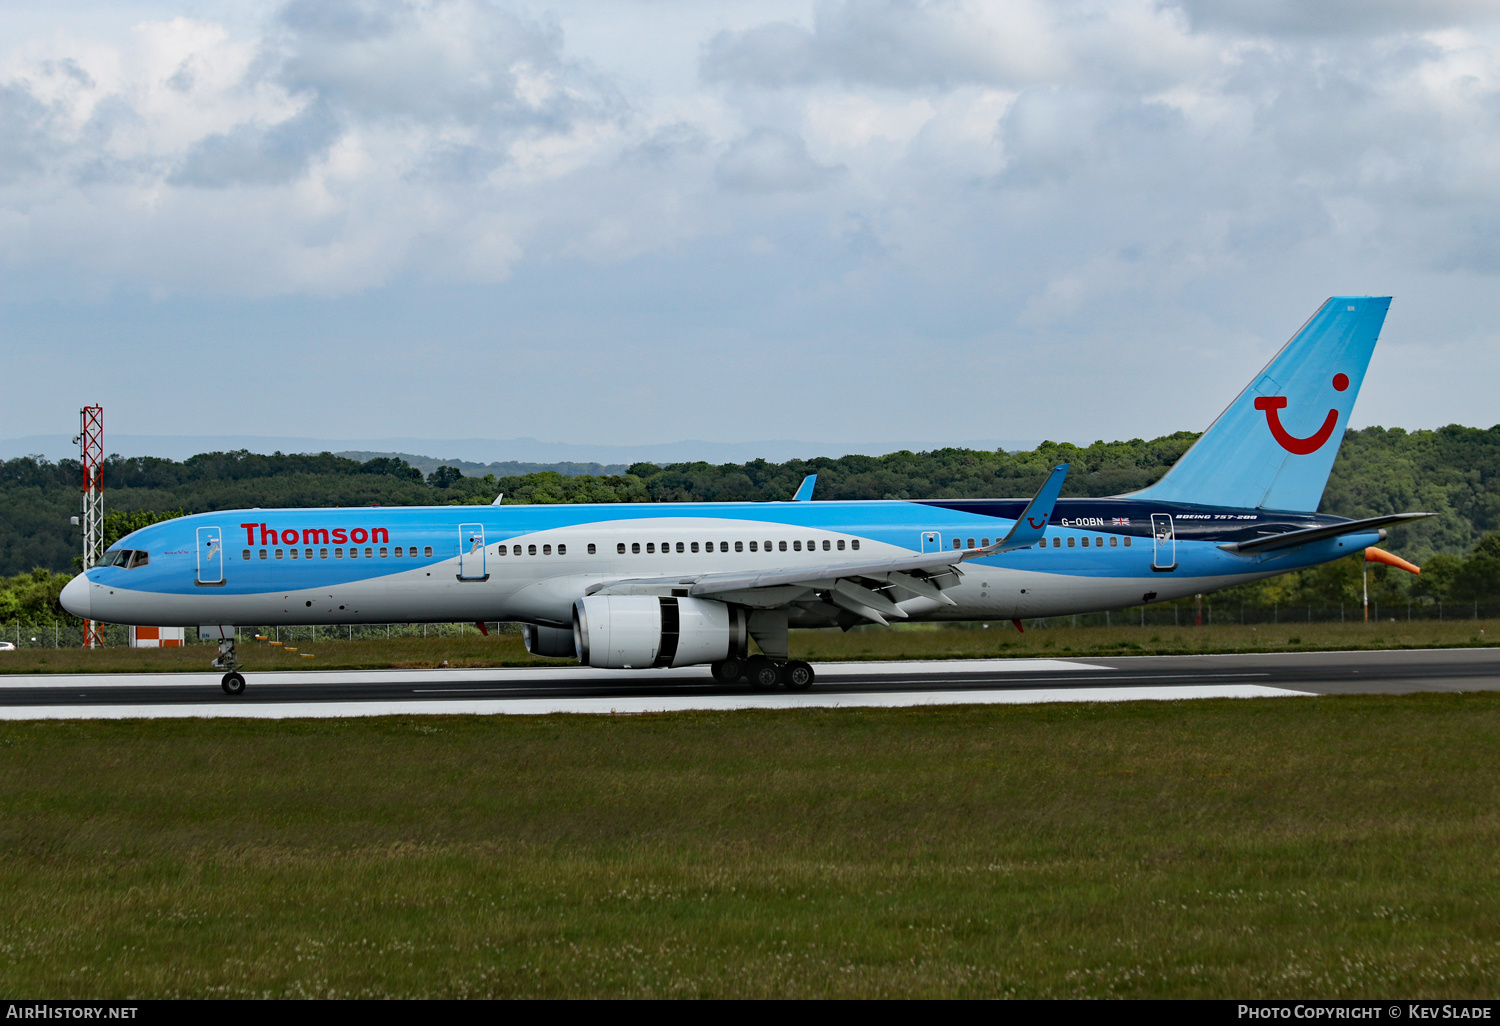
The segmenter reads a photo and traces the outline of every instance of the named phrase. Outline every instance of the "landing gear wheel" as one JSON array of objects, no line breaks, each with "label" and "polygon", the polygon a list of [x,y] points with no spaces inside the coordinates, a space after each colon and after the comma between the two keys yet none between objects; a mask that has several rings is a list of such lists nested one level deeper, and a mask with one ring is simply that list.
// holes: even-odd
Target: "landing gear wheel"
[{"label": "landing gear wheel", "polygon": [[223,677],[221,683],[223,689],[228,695],[236,696],[243,693],[246,685],[245,679],[239,672],[228,672]]},{"label": "landing gear wheel", "polygon": [[787,663],[783,669],[783,678],[785,686],[790,690],[797,691],[804,691],[810,688],[815,678],[814,670],[808,663],[800,661],[792,661]]},{"label": "landing gear wheel", "polygon": [[731,684],[736,683],[745,675],[745,662],[736,658],[729,658],[714,662],[711,667],[713,677],[721,683]]},{"label": "landing gear wheel", "polygon": [[764,656],[757,656],[750,659],[746,668],[746,675],[750,681],[752,688],[759,690],[768,690],[777,687],[782,681],[781,667]]}]

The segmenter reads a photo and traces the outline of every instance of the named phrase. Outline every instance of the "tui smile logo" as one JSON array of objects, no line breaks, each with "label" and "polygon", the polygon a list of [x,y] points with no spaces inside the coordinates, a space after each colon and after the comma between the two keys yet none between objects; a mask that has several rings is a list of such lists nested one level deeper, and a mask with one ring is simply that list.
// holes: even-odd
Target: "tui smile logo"
[{"label": "tui smile logo", "polygon": [[[1254,409],[1265,411],[1269,428],[1276,441],[1287,451],[1299,455],[1308,455],[1320,449],[1330,438],[1338,420],[1338,410],[1330,409],[1321,427],[1312,436],[1298,437],[1290,434],[1280,422],[1279,411],[1289,405],[1285,396],[1259,396],[1254,399]],[[1346,391],[1350,379],[1343,373],[1337,373],[1332,380],[1333,387],[1339,392]]]}]

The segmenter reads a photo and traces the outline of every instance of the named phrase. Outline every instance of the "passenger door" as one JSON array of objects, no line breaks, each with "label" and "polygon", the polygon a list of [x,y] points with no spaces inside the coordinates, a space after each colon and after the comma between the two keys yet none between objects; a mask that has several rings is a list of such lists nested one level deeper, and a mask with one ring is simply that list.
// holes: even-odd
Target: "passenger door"
[{"label": "passenger door", "polygon": [[1152,570],[1158,572],[1169,572],[1175,570],[1177,566],[1175,555],[1175,534],[1172,516],[1166,514],[1151,514],[1153,534],[1153,557]]},{"label": "passenger door", "polygon": [[197,541],[196,584],[206,586],[215,586],[224,584],[223,567],[223,555],[221,529],[217,527],[199,527],[196,533]]},{"label": "passenger door", "polygon": [[940,532],[923,532],[921,536],[921,551],[924,553],[942,551],[942,538]]},{"label": "passenger door", "polygon": [[479,524],[465,524],[460,526],[459,535],[460,566],[458,576],[462,580],[484,580],[487,576],[485,569],[485,546],[483,525]]}]

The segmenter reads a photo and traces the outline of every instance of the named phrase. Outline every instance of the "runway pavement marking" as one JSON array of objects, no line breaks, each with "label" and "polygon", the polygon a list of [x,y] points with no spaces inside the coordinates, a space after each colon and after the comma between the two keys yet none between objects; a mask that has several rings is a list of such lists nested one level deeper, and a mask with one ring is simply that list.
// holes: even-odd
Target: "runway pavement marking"
[{"label": "runway pavement marking", "polygon": [[[1195,681],[1207,678],[1224,678],[1269,677],[1270,672],[1229,673],[1161,675],[1153,674],[1111,676],[1006,678],[1002,680],[979,678],[947,683],[984,686],[999,684],[1006,686],[1025,683],[1070,683],[1080,681],[1108,680],[1123,683],[1127,681],[1142,680],[1158,681],[1183,680]],[[459,688],[413,688],[411,694],[467,694],[500,692],[531,691],[536,689],[523,687],[479,687]],[[931,682],[920,678],[878,681],[879,685],[923,685]]]},{"label": "runway pavement marking", "polygon": [[1169,701],[1214,698],[1311,697],[1313,693],[1252,684],[1223,684],[1202,686],[863,693],[856,694],[782,693],[739,695],[706,695],[509,699],[370,702],[243,703],[231,701],[166,705],[35,706],[0,708],[0,720],[69,719],[230,718],[330,718],[395,715],[540,715],[556,713],[635,714],[697,710],[701,711],[774,710],[806,708],[889,708],[915,706],[1076,702]]}]

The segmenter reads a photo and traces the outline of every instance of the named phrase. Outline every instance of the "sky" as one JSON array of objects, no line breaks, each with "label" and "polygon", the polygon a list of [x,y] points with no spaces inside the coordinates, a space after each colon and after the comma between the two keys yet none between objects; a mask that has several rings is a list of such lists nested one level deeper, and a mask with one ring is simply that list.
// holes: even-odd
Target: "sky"
[{"label": "sky", "polygon": [[975,439],[1107,440],[1203,429],[1328,295],[1378,294],[1396,297],[1352,423],[1420,428],[1500,422],[1500,5],[1472,0],[1084,0],[517,3],[296,0],[292,2],[0,2],[0,438],[73,432],[81,405],[102,402],[108,429],[132,435],[537,439],[583,446],[811,438],[872,450],[891,438],[937,446]]}]

